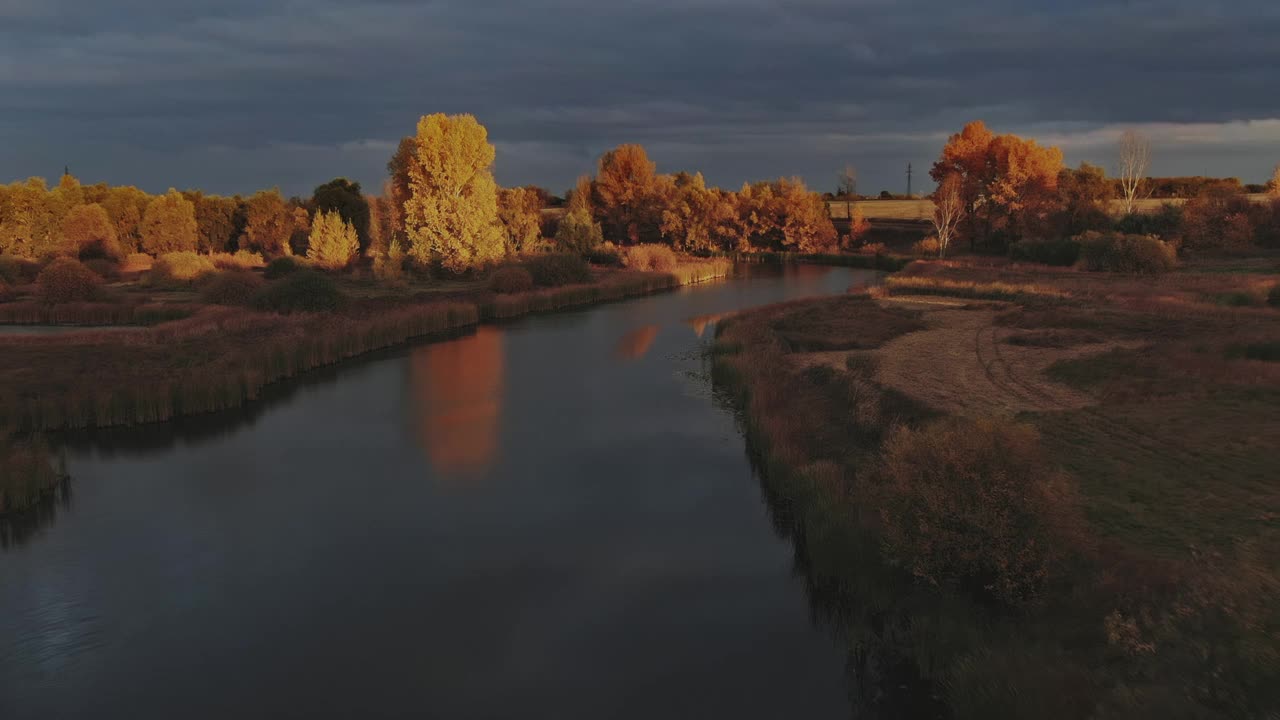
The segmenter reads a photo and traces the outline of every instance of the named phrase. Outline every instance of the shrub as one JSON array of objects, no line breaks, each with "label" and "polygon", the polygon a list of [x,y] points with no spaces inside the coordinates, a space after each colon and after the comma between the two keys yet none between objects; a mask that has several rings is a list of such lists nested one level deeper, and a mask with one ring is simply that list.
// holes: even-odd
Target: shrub
[{"label": "shrub", "polygon": [[120,279],[120,266],[115,262],[111,260],[103,258],[94,258],[81,261],[86,267],[105,280],[110,281],[114,281]]},{"label": "shrub", "polygon": [[340,309],[345,303],[346,298],[337,286],[333,279],[322,273],[308,269],[294,272],[262,289],[253,300],[253,306],[258,309],[283,313],[302,312],[331,312]]},{"label": "shrub", "polygon": [[941,246],[937,237],[929,236],[912,244],[912,253],[920,257],[937,257],[940,252]]},{"label": "shrub", "polygon": [[585,252],[584,256],[590,263],[600,265],[615,267],[619,267],[623,265],[623,259],[622,254],[618,247],[612,242],[605,242]]},{"label": "shrub", "polygon": [[1032,426],[991,419],[969,421],[949,418],[917,430],[902,427],[894,431],[884,444],[880,488],[886,552],[892,561],[909,569],[916,577],[932,585],[967,587],[1012,604],[1033,596],[1047,581],[1059,575],[1079,526],[1075,495],[1067,479],[1049,465]]},{"label": "shrub", "polygon": [[271,280],[281,278],[298,270],[304,267],[298,260],[291,256],[285,256],[276,258],[266,265],[263,274],[266,279]]},{"label": "shrub", "polygon": [[1155,213],[1136,213],[1124,216],[1116,225],[1116,230],[1121,233],[1135,235],[1153,235],[1166,239],[1174,238],[1180,235],[1183,221],[1183,210],[1181,206],[1166,202]]},{"label": "shrub", "polygon": [[13,256],[0,256],[0,280],[12,285],[17,285],[32,281],[38,273],[38,265],[26,259]]},{"label": "shrub", "polygon": [[879,255],[884,254],[888,251],[886,247],[883,243],[877,242],[875,243],[868,243],[861,246],[857,249],[858,254],[871,255]]},{"label": "shrub", "polygon": [[50,304],[93,300],[98,296],[102,282],[101,278],[77,260],[67,257],[60,257],[53,261],[40,272],[36,279],[41,299]]},{"label": "shrub", "polygon": [[578,255],[567,253],[550,253],[531,256],[524,260],[523,264],[532,277],[535,285],[542,287],[554,287],[568,284],[589,282],[591,278],[590,268],[585,260]]},{"label": "shrub", "polygon": [[154,284],[162,285],[185,284],[190,283],[205,275],[216,272],[216,268],[211,260],[192,251],[180,251],[163,254],[154,260],[151,272],[151,279]]},{"label": "shrub", "polygon": [[1052,266],[1059,266],[1066,267],[1074,265],[1078,261],[1080,254],[1080,244],[1074,237],[1054,240],[1024,241],[1011,244],[1009,256],[1015,261],[1039,263]]},{"label": "shrub", "polygon": [[1092,271],[1104,271],[1143,274],[1160,274],[1173,269],[1176,264],[1176,252],[1172,245],[1150,236],[1090,232],[1076,237],[1080,247],[1081,260],[1085,269]]},{"label": "shrub", "polygon": [[678,260],[673,250],[668,246],[656,244],[641,244],[626,248],[623,255],[623,264],[629,269],[645,271],[666,272],[673,271],[678,264]]},{"label": "shrub", "polygon": [[1267,304],[1273,307],[1280,307],[1280,283],[1271,287],[1267,297]]},{"label": "shrub", "polygon": [[153,267],[154,263],[153,257],[145,253],[132,253],[126,256],[121,266],[120,270],[125,273],[149,271]]},{"label": "shrub", "polygon": [[263,267],[265,262],[261,254],[244,250],[239,250],[234,253],[214,253],[210,255],[210,259],[217,270],[246,270]]},{"label": "shrub", "polygon": [[490,278],[490,286],[493,291],[502,294],[509,294],[529,291],[533,289],[534,285],[533,277],[527,269],[519,266],[506,266],[497,269]]},{"label": "shrub", "polygon": [[314,265],[332,270],[342,269],[349,265],[359,251],[359,243],[355,227],[336,211],[323,211],[317,213],[313,219],[306,258]]},{"label": "shrub", "polygon": [[258,292],[262,290],[265,283],[260,277],[248,270],[233,269],[220,272],[208,280],[201,289],[201,298],[205,303],[220,305],[247,305],[251,303]]}]

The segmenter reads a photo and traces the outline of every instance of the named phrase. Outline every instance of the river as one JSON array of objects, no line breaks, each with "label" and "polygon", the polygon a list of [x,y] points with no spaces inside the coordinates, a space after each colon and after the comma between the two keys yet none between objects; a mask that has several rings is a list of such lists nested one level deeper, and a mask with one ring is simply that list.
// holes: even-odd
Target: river
[{"label": "river", "polygon": [[867,271],[797,266],[624,302],[479,328],[474,334],[373,355],[273,390],[252,408],[152,427],[98,432],[62,440],[72,484],[62,503],[0,549],[0,718],[513,717],[596,718],[838,718],[850,715],[843,648],[814,623],[789,542],[776,534],[731,411],[713,397],[703,354],[723,313],[792,298],[839,292],[875,277]]}]

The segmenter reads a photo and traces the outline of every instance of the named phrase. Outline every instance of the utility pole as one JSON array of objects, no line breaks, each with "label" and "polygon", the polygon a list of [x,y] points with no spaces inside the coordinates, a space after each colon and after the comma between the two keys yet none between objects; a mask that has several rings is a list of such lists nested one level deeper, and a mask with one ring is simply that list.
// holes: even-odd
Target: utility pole
[{"label": "utility pole", "polygon": [[906,172],[907,178],[907,198],[910,199],[912,195],[912,176],[913,172],[911,163],[908,163]]}]

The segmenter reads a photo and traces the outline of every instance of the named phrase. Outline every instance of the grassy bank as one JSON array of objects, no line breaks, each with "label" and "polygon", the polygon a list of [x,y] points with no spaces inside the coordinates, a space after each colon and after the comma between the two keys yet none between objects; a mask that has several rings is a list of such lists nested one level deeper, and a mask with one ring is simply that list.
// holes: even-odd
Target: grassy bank
[{"label": "grassy bank", "polygon": [[911,263],[913,258],[903,255],[891,253],[810,253],[780,252],[734,252],[717,256],[741,263],[768,263],[773,264],[802,263],[896,272],[901,270]]},{"label": "grassy bank", "polygon": [[[811,594],[847,648],[858,705],[886,716],[937,715],[937,708],[912,706],[910,696],[933,697],[955,717],[1275,717],[1280,696],[1270,679],[1279,676],[1280,498],[1274,449],[1280,445],[1280,366],[1237,350],[1280,339],[1280,312],[1226,308],[1202,301],[1202,287],[1220,282],[1196,271],[1159,279],[925,263],[885,299],[847,298],[805,301],[744,313],[721,324],[714,363],[716,383],[736,398],[774,510],[794,538]],[[957,298],[949,307],[913,302],[911,293]],[[1280,279],[1260,276],[1226,281],[1267,284]]]},{"label": "grassy bank", "polygon": [[126,334],[87,331],[55,337],[0,337],[0,422],[25,432],[159,422],[183,415],[231,409],[254,400],[265,386],[368,352],[401,344],[411,339],[452,332],[491,318],[508,318],[634,296],[725,276],[731,269],[726,261],[683,264],[670,273],[615,272],[602,274],[595,282],[500,296],[484,290],[452,295],[447,299],[382,298],[355,303],[336,312],[282,315],[234,307],[204,306],[191,317]]}]

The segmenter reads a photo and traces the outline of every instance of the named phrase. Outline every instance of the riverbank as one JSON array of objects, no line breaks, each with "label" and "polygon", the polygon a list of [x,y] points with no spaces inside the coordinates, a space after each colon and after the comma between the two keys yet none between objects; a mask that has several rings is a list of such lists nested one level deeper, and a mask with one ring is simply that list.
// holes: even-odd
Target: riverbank
[{"label": "riverbank", "polygon": [[773,505],[803,550],[806,576],[847,645],[863,703],[895,717],[927,714],[874,678],[918,679],[955,717],[1268,717],[1280,704],[1270,681],[1280,670],[1280,613],[1273,604],[1280,585],[1280,504],[1274,449],[1280,446],[1280,370],[1256,351],[1280,338],[1280,312],[1259,307],[1227,308],[1213,300],[1230,287],[1257,289],[1280,279],[1267,270],[1241,277],[1199,268],[1156,279],[1021,267],[979,267],[956,263],[916,263],[877,295],[805,301],[743,313],[721,325],[714,362],[716,383],[735,397]]},{"label": "riverbank", "polygon": [[317,368],[413,339],[459,331],[489,319],[505,319],[633,297],[728,276],[732,268],[726,260],[683,264],[671,273],[608,271],[598,273],[592,282],[504,295],[480,289],[423,301],[419,296],[355,303],[339,312],[282,315],[234,307],[205,306],[190,317],[125,334],[87,331],[54,337],[0,337],[0,426],[27,432],[161,422],[178,416],[230,409],[254,400],[265,386]]}]

